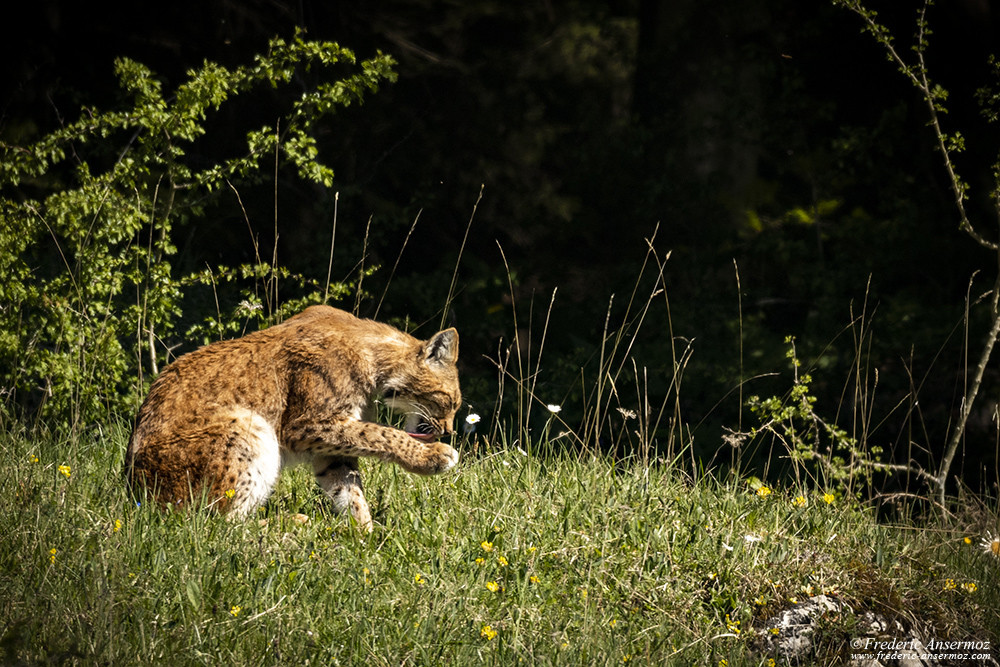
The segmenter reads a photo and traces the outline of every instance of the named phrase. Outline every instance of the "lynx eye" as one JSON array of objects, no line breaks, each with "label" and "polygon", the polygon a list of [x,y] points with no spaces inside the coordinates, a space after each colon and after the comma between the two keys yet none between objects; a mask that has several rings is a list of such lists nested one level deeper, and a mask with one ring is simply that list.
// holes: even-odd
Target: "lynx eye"
[{"label": "lynx eye", "polygon": [[460,406],[460,400],[457,400],[444,392],[436,391],[429,394],[428,398],[432,400],[440,410],[444,413],[457,411]]}]

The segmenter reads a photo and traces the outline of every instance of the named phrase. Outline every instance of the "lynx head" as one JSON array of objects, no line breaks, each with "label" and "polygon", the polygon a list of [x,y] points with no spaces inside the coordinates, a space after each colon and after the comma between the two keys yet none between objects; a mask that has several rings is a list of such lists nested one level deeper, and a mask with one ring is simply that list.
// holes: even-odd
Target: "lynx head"
[{"label": "lynx head", "polygon": [[452,328],[438,333],[428,340],[420,343],[414,354],[400,373],[386,383],[384,390],[384,402],[394,413],[406,415],[405,429],[409,435],[428,442],[436,440],[439,436],[453,433],[455,416],[462,402],[456,365],[458,354],[458,332]]}]

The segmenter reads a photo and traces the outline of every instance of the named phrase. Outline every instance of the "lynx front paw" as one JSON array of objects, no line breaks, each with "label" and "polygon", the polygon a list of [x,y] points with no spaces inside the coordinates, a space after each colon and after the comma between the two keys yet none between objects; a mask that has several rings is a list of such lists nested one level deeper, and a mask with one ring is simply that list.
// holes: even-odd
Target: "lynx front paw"
[{"label": "lynx front paw", "polygon": [[409,471],[420,474],[429,475],[441,473],[455,466],[460,458],[457,450],[441,442],[434,442],[429,444],[419,452],[413,464],[407,467]]}]

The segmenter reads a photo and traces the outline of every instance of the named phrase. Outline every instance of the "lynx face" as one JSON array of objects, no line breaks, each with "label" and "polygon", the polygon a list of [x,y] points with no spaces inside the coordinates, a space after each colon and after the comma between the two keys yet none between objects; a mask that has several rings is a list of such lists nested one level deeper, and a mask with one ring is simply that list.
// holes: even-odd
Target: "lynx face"
[{"label": "lynx face", "polygon": [[453,329],[438,334],[423,345],[418,355],[415,373],[386,384],[383,399],[384,404],[393,412],[406,417],[404,429],[410,436],[426,442],[432,442],[443,436],[454,433],[454,418],[462,403],[455,363],[458,353],[458,339]]},{"label": "lynx face", "polygon": [[394,413],[405,416],[404,430],[411,436],[427,442],[435,441],[439,437],[454,434],[454,418],[461,404],[461,399],[459,394],[450,395],[445,392],[435,391],[426,395],[405,394],[399,391],[384,397],[384,403]]}]

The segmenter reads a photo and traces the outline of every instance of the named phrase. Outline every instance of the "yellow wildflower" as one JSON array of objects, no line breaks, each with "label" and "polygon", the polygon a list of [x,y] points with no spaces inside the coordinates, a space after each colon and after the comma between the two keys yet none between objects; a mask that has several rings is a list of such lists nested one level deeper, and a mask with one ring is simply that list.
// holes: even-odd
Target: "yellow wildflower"
[{"label": "yellow wildflower", "polygon": [[414,578],[414,582],[419,585],[422,585],[426,583],[426,581],[422,576],[419,572],[415,574]]},{"label": "yellow wildflower", "polygon": [[831,505],[835,502],[836,498],[834,494],[830,493],[826,493],[822,496],[822,500],[826,503]]},{"label": "yellow wildflower", "polygon": [[71,466],[67,465],[61,465],[57,468],[59,472],[67,478],[71,477]]},{"label": "yellow wildflower", "polygon": [[792,501],[793,506],[798,507],[805,507],[807,504],[807,500],[805,496],[801,495],[795,497]]},{"label": "yellow wildflower", "polygon": [[481,629],[480,636],[491,642],[498,634],[490,625],[486,625]]},{"label": "yellow wildflower", "polygon": [[58,552],[56,548],[52,548],[49,553],[50,553],[50,563],[54,564],[55,563],[56,555]]},{"label": "yellow wildflower", "polygon": [[481,557],[477,557],[474,562],[478,565],[482,565],[485,561],[485,559]]},{"label": "yellow wildflower", "polygon": [[969,593],[974,593],[977,589],[977,585],[973,582],[962,583],[961,586],[962,589]]},{"label": "yellow wildflower", "polygon": [[944,581],[943,590],[955,590],[957,586],[954,579],[949,578]]},{"label": "yellow wildflower", "polygon": [[529,582],[533,584],[538,584],[540,580],[537,576],[533,575],[529,576]]},{"label": "yellow wildflower", "polygon": [[236,605],[232,606],[229,612],[233,617],[237,617],[241,613],[242,609],[240,605]]},{"label": "yellow wildflower", "polygon": [[497,560],[499,564],[499,565],[504,566],[504,567],[508,565],[508,560],[503,556],[498,556]]},{"label": "yellow wildflower", "polygon": [[481,547],[484,551],[488,552],[492,551],[493,547],[493,543],[489,541],[484,541],[481,543]]},{"label": "yellow wildflower", "polygon": [[767,485],[763,485],[757,488],[756,493],[759,497],[764,498],[770,495],[772,491]]},{"label": "yellow wildflower", "polygon": [[740,621],[736,620],[732,620],[729,614],[726,614],[725,620],[727,628],[733,633],[739,635],[741,632],[740,627]]},{"label": "yellow wildflower", "polygon": [[122,522],[120,519],[116,519],[114,523],[114,526],[113,531],[115,532],[119,532],[122,526]]},{"label": "yellow wildflower", "polygon": [[233,489],[227,489],[229,490],[225,491],[225,495],[228,499],[232,499],[235,495],[235,490]]},{"label": "yellow wildflower", "polygon": [[491,592],[497,592],[499,589],[499,584],[494,581],[490,581],[486,583],[486,588]]}]

